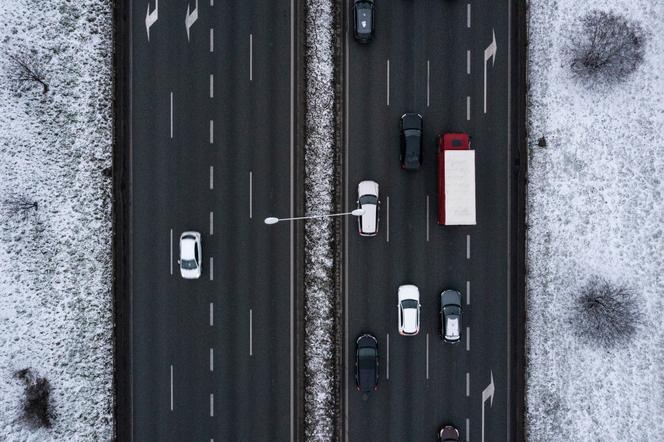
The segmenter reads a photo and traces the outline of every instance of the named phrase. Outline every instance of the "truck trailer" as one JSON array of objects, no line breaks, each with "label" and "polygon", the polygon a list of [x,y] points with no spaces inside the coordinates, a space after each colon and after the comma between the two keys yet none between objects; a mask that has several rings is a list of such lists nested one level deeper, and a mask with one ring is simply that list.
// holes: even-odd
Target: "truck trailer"
[{"label": "truck trailer", "polygon": [[475,151],[471,149],[469,136],[465,133],[444,133],[438,140],[437,176],[438,180],[438,225],[476,225],[475,177]]}]

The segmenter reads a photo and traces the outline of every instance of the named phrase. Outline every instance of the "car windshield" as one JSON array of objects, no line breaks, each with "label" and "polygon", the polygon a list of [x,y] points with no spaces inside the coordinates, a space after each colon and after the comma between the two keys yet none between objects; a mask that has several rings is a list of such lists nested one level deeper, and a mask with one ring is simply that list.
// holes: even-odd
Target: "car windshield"
[{"label": "car windshield", "polygon": [[453,305],[449,305],[444,307],[444,310],[447,315],[457,315],[457,316],[461,314],[461,309],[459,306]]},{"label": "car windshield", "polygon": [[402,303],[402,307],[405,309],[413,309],[417,308],[418,304],[416,300],[403,300]]},{"label": "car windshield", "polygon": [[420,132],[419,130],[415,129],[408,129],[404,131],[405,136],[410,139],[412,138],[413,139],[419,138]]},{"label": "car windshield", "polygon": [[195,269],[197,268],[197,264],[195,260],[182,260],[181,263],[181,267],[188,270]]},{"label": "car windshield", "polygon": [[358,355],[360,359],[365,358],[375,358],[375,352],[373,348],[360,348],[358,351]]},{"label": "car windshield", "polygon": [[377,203],[377,197],[373,195],[363,195],[359,200],[360,204],[364,205],[365,204],[371,204],[376,205]]}]

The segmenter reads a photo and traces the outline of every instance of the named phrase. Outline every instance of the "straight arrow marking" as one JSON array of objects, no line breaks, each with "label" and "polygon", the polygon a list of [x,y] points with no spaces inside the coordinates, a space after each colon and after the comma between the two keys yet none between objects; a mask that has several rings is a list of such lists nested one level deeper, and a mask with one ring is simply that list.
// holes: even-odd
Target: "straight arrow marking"
[{"label": "straight arrow marking", "polygon": [[145,23],[147,34],[147,38],[149,42],[150,38],[150,28],[158,19],[158,0],[155,0],[155,6],[154,10],[150,13],[150,5],[148,1]]},{"label": "straight arrow marking", "polygon": [[190,12],[190,7],[188,3],[187,9],[187,13],[185,19],[185,23],[187,34],[187,38],[189,42],[190,40],[190,29],[193,24],[197,21],[198,17],[198,0],[195,0],[195,6],[194,10]]},{"label": "straight arrow marking", "polygon": [[485,115],[487,112],[487,100],[486,96],[487,92],[487,63],[490,58],[492,61],[492,68],[495,63],[495,58],[497,50],[497,46],[495,36],[495,30],[492,30],[492,41],[489,45],[484,51],[484,104],[483,108]]}]

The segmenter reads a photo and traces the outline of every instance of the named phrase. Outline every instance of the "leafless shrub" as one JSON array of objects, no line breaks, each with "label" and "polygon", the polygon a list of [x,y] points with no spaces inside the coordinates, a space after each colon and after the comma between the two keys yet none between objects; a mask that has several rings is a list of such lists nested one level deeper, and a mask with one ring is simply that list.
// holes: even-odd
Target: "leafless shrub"
[{"label": "leafless shrub", "polygon": [[574,322],[579,336],[593,343],[598,344],[605,348],[610,348],[630,341],[636,333],[640,310],[636,302],[634,294],[627,288],[621,285],[615,284],[603,278],[595,276],[581,289],[577,304],[578,314]]},{"label": "leafless shrub", "polygon": [[49,92],[49,86],[46,81],[45,68],[45,64],[44,59],[32,52],[17,52],[13,53],[9,52],[7,54],[9,73],[10,78],[15,82],[18,88],[25,88],[38,83],[42,88],[42,93],[45,94]]},{"label": "leafless shrub", "polygon": [[609,12],[593,10],[581,18],[572,30],[570,42],[568,48],[570,60],[570,68],[575,75],[583,80],[590,81],[601,81],[612,83],[621,80],[636,70],[643,60],[645,37],[641,27],[637,22],[628,21],[625,17]]},{"label": "leafless shrub", "polygon": [[38,427],[50,428],[54,417],[50,402],[50,395],[51,389],[49,381],[45,378],[36,376],[29,367],[16,372],[15,377],[23,382],[25,386],[25,395],[23,405],[23,416],[29,424]]},{"label": "leafless shrub", "polygon": [[3,201],[2,207],[9,216],[17,217],[21,219],[27,219],[38,210],[38,202],[25,194],[16,194],[10,196]]}]

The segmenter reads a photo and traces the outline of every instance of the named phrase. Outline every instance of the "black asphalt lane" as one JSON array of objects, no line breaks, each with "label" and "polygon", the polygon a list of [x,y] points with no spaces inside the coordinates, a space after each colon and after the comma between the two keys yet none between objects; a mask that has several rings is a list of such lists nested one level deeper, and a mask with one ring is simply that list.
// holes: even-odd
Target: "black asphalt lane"
[{"label": "black asphalt lane", "polygon": [[[198,18],[191,28],[188,43],[185,28],[187,4],[193,11],[195,0],[159,3],[158,20],[151,28],[148,43],[145,26],[146,2],[132,2],[132,117],[133,251],[133,436],[134,440],[287,440],[291,438],[290,235],[288,225],[266,226],[262,221],[267,215],[288,216],[290,209],[290,1],[215,2],[213,7],[208,0],[198,0]],[[187,282],[180,277],[177,261],[179,235],[185,230],[196,230],[202,233],[204,264],[201,280]],[[253,34],[253,78],[250,82],[250,34]],[[170,96],[173,91],[173,139],[170,135]],[[214,166],[214,190],[210,189],[209,167]],[[214,211],[214,234],[210,235],[209,213]],[[214,97],[210,99],[210,74],[214,74]],[[214,53],[210,49],[210,28],[214,28]],[[214,140],[210,144],[210,120],[214,121]],[[171,411],[171,365],[173,376],[173,407]],[[170,235],[173,230],[173,259],[171,263]],[[214,258],[214,273],[211,281],[210,256]],[[212,371],[210,365],[210,348],[214,349]],[[210,322],[210,303],[213,307],[213,326]]]},{"label": "black asphalt lane", "polygon": [[[382,205],[380,234],[374,238],[360,238],[355,223],[348,223],[346,308],[348,317],[347,364],[348,391],[346,433],[349,440],[432,441],[441,425],[451,423],[460,429],[463,440],[481,441],[482,393],[493,377],[496,386],[492,405],[485,403],[485,441],[510,440],[507,391],[508,375],[507,269],[508,257],[508,100],[508,12],[507,0],[471,4],[471,28],[467,27],[467,2],[417,1],[382,2],[376,5],[376,39],[364,47],[349,38],[347,57],[348,204],[353,208],[359,180],[370,179],[379,182]],[[436,135],[448,131],[468,131],[476,154],[477,226],[442,227],[436,224],[437,199],[436,182]],[[381,377],[379,390],[365,398],[353,388],[355,340],[361,333],[372,333],[378,338],[381,354]],[[420,171],[410,173],[399,169],[399,117],[405,112],[420,112],[424,119],[424,164]],[[458,345],[443,344],[440,335],[440,292],[448,287],[461,290],[467,303],[466,281],[470,281],[470,305],[464,305],[464,336]],[[420,287],[422,310],[420,335],[413,337],[399,337],[397,325],[397,287],[410,282]],[[490,44],[494,28],[498,47],[495,65],[488,64],[488,114],[483,114],[484,49]],[[466,351],[466,326],[470,327],[470,351]],[[467,75],[467,50],[471,50],[471,73]],[[466,259],[466,235],[470,235],[470,259]],[[427,59],[429,63],[429,104],[427,108]],[[387,63],[389,58],[389,103],[387,107]],[[470,96],[470,121],[467,117],[467,97]],[[389,334],[389,366],[387,359],[387,334]],[[466,393],[466,376],[470,379],[468,397]],[[388,196],[389,200],[389,243],[388,238]],[[428,380],[427,375],[427,333],[428,337]]]}]

